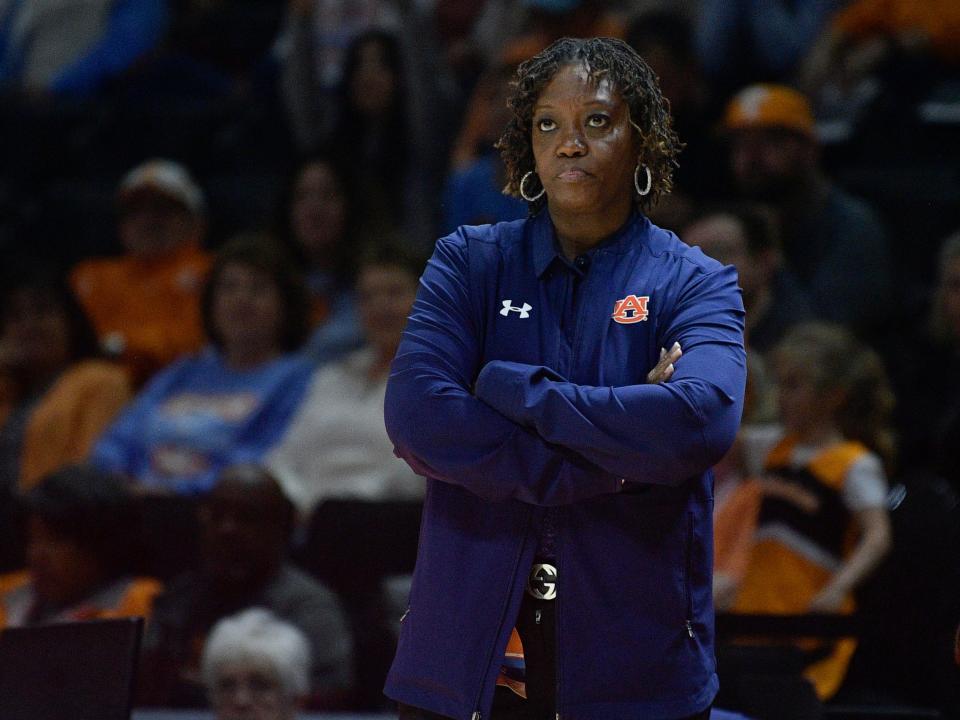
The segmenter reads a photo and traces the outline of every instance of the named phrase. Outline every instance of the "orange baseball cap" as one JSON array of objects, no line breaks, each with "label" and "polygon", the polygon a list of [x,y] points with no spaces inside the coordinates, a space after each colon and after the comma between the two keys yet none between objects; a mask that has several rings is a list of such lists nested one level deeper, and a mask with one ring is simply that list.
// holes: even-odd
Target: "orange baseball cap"
[{"label": "orange baseball cap", "polygon": [[727,106],[724,119],[724,126],[728,131],[753,128],[781,128],[793,130],[811,138],[815,136],[815,122],[809,102],[803,94],[787,86],[774,84],[757,84],[746,87],[736,94]]}]

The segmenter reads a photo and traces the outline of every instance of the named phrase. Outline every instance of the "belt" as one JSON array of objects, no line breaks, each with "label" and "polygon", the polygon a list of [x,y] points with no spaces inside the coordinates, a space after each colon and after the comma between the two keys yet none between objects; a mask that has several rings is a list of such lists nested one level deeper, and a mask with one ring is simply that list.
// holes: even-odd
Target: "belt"
[{"label": "belt", "polygon": [[526,589],[527,594],[538,600],[554,600],[557,594],[558,571],[554,565],[546,563],[535,563],[532,567],[528,577]]}]

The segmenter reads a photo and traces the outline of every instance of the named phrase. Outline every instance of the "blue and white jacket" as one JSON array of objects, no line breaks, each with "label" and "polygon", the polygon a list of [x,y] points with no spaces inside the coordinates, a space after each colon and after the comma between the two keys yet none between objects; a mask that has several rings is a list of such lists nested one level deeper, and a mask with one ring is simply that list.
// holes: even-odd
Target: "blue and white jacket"
[{"label": "blue and white jacket", "polygon": [[[386,426],[400,456],[429,479],[410,603],[385,691],[391,698],[460,720],[488,718],[503,653],[516,617],[546,511],[554,515],[559,583],[557,605],[557,711],[562,720],[627,720],[683,717],[707,708],[718,688],[713,648],[712,567],[712,466],[731,446],[740,419],[746,374],[743,341],[743,307],[736,274],[636,214],[605,243],[569,263],[563,258],[547,211],[529,220],[463,228],[439,241],[427,268],[390,376],[385,404]],[[645,376],[674,341],[684,350],[671,381],[647,385]]]}]

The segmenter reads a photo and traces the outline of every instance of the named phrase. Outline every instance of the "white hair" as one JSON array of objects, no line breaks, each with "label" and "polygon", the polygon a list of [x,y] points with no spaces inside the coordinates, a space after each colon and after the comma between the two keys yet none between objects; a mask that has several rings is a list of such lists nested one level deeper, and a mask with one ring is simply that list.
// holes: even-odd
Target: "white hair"
[{"label": "white hair", "polygon": [[293,625],[280,619],[268,609],[256,607],[248,609],[218,621],[210,633],[204,647],[201,664],[204,681],[208,688],[213,688],[220,668],[225,662],[232,661],[249,662],[268,665],[276,674],[285,692],[292,698],[307,696],[310,686],[310,649],[308,640],[302,631]]}]

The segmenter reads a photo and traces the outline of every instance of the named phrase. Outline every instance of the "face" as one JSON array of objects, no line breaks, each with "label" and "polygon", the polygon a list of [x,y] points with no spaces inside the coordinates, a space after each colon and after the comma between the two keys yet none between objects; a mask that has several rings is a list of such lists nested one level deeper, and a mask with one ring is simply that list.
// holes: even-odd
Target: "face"
[{"label": "face", "polygon": [[728,215],[713,215],[696,222],[689,226],[684,233],[684,239],[688,244],[700,247],[704,253],[725,265],[732,265],[738,270],[739,282],[746,297],[753,297],[763,279],[758,263],[749,255],[747,241],[742,225],[736,218]]},{"label": "face", "polygon": [[943,308],[947,326],[955,337],[960,340],[960,258],[955,258],[947,262],[942,274],[941,285]]},{"label": "face", "polygon": [[227,351],[247,346],[261,348],[267,346],[278,347],[284,309],[279,289],[270,274],[257,268],[239,262],[227,264],[216,279],[212,307],[213,322]]},{"label": "face", "polygon": [[569,65],[560,69],[543,91],[535,104],[532,117],[532,147],[538,175],[545,189],[551,213],[581,214],[607,218],[612,213],[627,216],[632,206],[634,193],[633,176],[637,155],[628,107],[615,87],[607,80],[592,81],[582,65]]},{"label": "face", "polygon": [[42,520],[35,517],[29,520],[28,529],[27,559],[38,596],[44,600],[55,605],[65,605],[81,600],[96,588],[102,577],[101,568],[95,557],[72,540],[58,533]]},{"label": "face", "polygon": [[367,341],[382,354],[391,356],[395,353],[417,292],[418,280],[407,271],[399,267],[386,265],[370,265],[361,270],[357,283],[360,317]]},{"label": "face", "polygon": [[763,202],[778,202],[786,199],[802,185],[815,167],[815,149],[811,141],[794,132],[774,129],[746,129],[736,131],[731,138],[730,156],[733,175],[740,190],[746,197]]},{"label": "face", "polygon": [[276,672],[265,663],[242,662],[238,660],[225,662],[217,668],[217,676],[211,689],[211,700],[215,714],[216,720],[287,720],[296,716],[297,704],[285,691]]},{"label": "face", "polygon": [[343,189],[334,170],[327,163],[317,162],[308,165],[302,169],[295,185],[290,212],[290,221],[295,239],[309,259],[315,262],[329,261],[335,248],[342,238],[345,230],[346,210],[346,200]]},{"label": "face", "polygon": [[10,353],[5,353],[7,361],[19,367],[50,370],[61,368],[69,361],[70,347],[70,330],[66,313],[53,295],[40,289],[26,288],[14,292],[9,298],[3,320],[2,340],[4,345],[10,348]]},{"label": "face", "polygon": [[396,78],[394,69],[389,65],[385,47],[379,41],[371,40],[364,43],[359,49],[358,62],[350,82],[351,99],[357,110],[365,116],[376,117],[384,114],[392,105],[396,88]]},{"label": "face", "polygon": [[245,468],[227,470],[207,498],[200,511],[204,567],[207,573],[223,586],[241,587],[248,583],[261,580],[274,570],[283,554],[287,539],[283,505],[279,490],[271,480],[252,482],[235,477],[235,473],[248,472]]},{"label": "face", "polygon": [[119,234],[124,247],[128,253],[147,259],[168,253],[185,244],[201,242],[203,232],[203,220],[179,202],[165,195],[149,191],[140,191],[125,199],[120,210]]},{"label": "face", "polygon": [[815,382],[809,367],[793,359],[784,359],[775,365],[780,419],[786,429],[802,435],[808,432],[818,424],[824,416],[824,395]]}]

